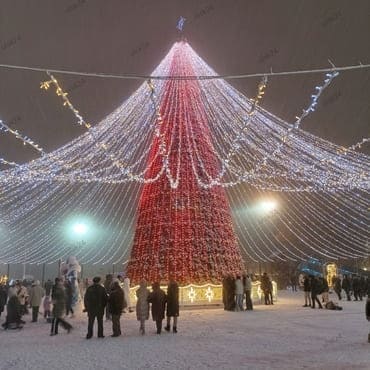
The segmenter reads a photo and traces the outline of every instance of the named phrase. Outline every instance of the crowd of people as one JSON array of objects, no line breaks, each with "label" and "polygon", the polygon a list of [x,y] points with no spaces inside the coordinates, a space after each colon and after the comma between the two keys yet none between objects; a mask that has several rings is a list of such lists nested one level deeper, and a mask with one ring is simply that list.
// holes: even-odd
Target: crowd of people
[{"label": "crowd of people", "polygon": [[[2,325],[4,329],[21,329],[25,323],[24,316],[32,310],[32,322],[38,322],[40,307],[43,303],[43,316],[51,325],[50,336],[57,335],[60,326],[70,333],[74,326],[65,319],[74,317],[74,308],[72,304],[72,291],[69,281],[61,278],[55,278],[54,282],[47,280],[43,287],[37,279],[29,285],[19,280],[8,285],[0,285],[0,317],[6,305],[6,316],[5,321]],[[91,284],[89,279],[83,280],[80,285],[80,291],[84,309],[88,317],[87,339],[93,338],[94,324],[97,320],[97,338],[104,338],[104,314],[106,320],[112,322],[112,337],[117,337],[121,335],[121,319],[122,313],[134,312],[135,308],[130,299],[130,281],[127,276],[107,274],[104,283],[100,277],[95,277]],[[172,331],[177,334],[177,322],[179,314],[179,286],[172,278],[167,285],[167,292],[161,289],[159,282],[153,282],[151,292],[145,280],[141,281],[139,287],[136,291],[136,317],[140,324],[139,333],[145,335],[145,323],[149,318],[150,308],[156,327],[157,335],[162,333],[163,320],[167,317],[167,322],[164,329],[169,332],[172,324]],[[248,311],[253,310],[252,294],[252,282],[256,279],[253,274],[234,277],[230,276],[225,277],[222,283],[222,290],[224,309],[230,311]],[[311,275],[305,275],[301,287],[304,293],[304,307],[337,310],[343,309],[338,304],[329,299],[329,286],[325,277],[318,277]],[[339,276],[333,277],[332,284],[333,290],[341,301],[343,290],[347,300],[362,301],[364,297],[370,296],[370,279],[356,276],[352,277],[344,275],[342,280]],[[260,282],[261,300],[266,305],[274,305],[272,281],[265,271],[259,278]]]},{"label": "crowd of people", "polygon": [[[222,290],[224,309],[228,311],[248,311],[253,310],[252,293],[252,282],[256,280],[253,274],[245,274],[242,276],[237,276],[234,278],[230,275],[225,277],[222,283]],[[272,281],[265,271],[260,278],[260,288],[263,295],[265,305],[273,305],[273,286]],[[244,300],[245,302],[245,310],[244,307]]]},{"label": "crowd of people", "polygon": [[[329,286],[326,277],[316,277],[312,275],[305,275],[303,282],[304,299],[305,301],[303,307],[307,307],[316,308],[316,302],[319,309],[325,308],[335,310],[340,310],[343,308],[329,299]],[[338,276],[333,276],[332,281],[333,290],[337,295],[339,300],[342,300],[342,291],[344,291],[348,301],[352,301],[351,297],[353,296],[355,301],[362,301],[363,297],[370,294],[370,280],[369,278],[354,276],[353,278],[344,274],[343,279]],[[319,298],[321,294],[321,303]]]},{"label": "crowd of people", "polygon": [[[70,283],[62,278],[55,278],[54,282],[47,280],[42,288],[39,281],[35,280],[29,288],[25,283],[18,280],[8,286],[0,284],[0,317],[6,305],[6,319],[2,325],[4,329],[21,329],[25,323],[23,316],[28,314],[28,308],[32,308],[32,322],[37,322],[42,301],[44,318],[51,324],[50,336],[56,336],[60,326],[69,333],[73,330],[73,325],[65,319],[74,317],[74,310],[72,303]],[[112,337],[117,337],[121,335],[121,313],[135,312],[130,299],[130,278],[119,275],[113,279],[113,274],[107,274],[103,284],[100,277],[93,278],[92,283],[86,278],[81,285],[81,297],[84,309],[88,317],[88,325],[86,339],[93,338],[94,324],[97,320],[97,338],[104,338],[104,314],[106,320],[112,322]],[[171,279],[168,284],[166,292],[160,288],[159,282],[153,282],[151,291],[149,291],[146,280],[141,281],[139,288],[136,292],[137,299],[136,308],[136,315],[140,325],[139,330],[141,334],[145,335],[145,322],[149,319],[150,307],[157,334],[161,334],[164,319],[167,315],[167,324],[164,328],[167,332],[171,331],[171,320],[173,333],[177,333],[177,319],[179,315],[179,288],[178,283]]]}]

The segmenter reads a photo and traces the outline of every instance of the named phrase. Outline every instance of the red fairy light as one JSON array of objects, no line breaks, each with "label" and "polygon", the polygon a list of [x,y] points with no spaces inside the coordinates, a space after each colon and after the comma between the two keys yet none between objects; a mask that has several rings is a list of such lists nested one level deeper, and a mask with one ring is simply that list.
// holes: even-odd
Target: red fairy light
[{"label": "red fairy light", "polygon": [[[220,170],[213,146],[202,102],[199,85],[196,80],[170,81],[166,82],[164,95],[160,103],[160,115],[164,118],[160,128],[160,134],[164,136],[166,144],[172,142],[171,148],[167,148],[169,160],[169,172],[176,178],[177,163],[181,163],[179,176],[180,180],[177,188],[171,187],[165,173],[156,183],[144,183],[139,204],[135,235],[128,270],[128,274],[133,282],[137,283],[144,278],[149,281],[164,281],[172,277],[182,284],[211,282],[219,283],[226,273],[239,274],[242,268],[242,260],[232,224],[230,209],[224,188],[217,186],[208,189],[200,188],[191,163],[191,157],[195,158],[194,149],[195,144],[205,166],[202,170],[198,162],[194,164],[203,181],[207,181],[207,173],[214,178]],[[171,75],[195,75],[186,51],[180,44],[174,54],[171,66]],[[154,137],[154,143],[146,163],[152,163],[147,173],[147,178],[154,177],[162,166],[162,156],[158,155],[160,142]]]}]

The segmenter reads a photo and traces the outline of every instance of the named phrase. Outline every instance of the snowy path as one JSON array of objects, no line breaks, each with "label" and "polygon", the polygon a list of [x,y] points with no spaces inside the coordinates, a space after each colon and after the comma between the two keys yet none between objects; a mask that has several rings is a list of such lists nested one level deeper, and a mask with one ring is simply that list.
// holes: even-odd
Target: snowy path
[{"label": "snowy path", "polygon": [[370,369],[370,345],[367,341],[369,326],[364,313],[364,302],[342,302],[344,311],[315,310],[302,307],[302,293],[280,292],[279,301],[275,306],[256,306],[253,312],[228,313],[221,309],[184,310],[180,313],[178,334],[165,333],[156,336],[153,321],[147,321],[146,328],[147,334],[143,338],[139,333],[135,313],[125,314],[121,320],[124,336],[117,338],[110,338],[111,330],[111,322],[105,322],[105,339],[92,338],[89,342],[85,339],[87,324],[85,314],[78,314],[76,318],[68,320],[73,324],[75,329],[68,335],[60,328],[60,335],[53,337],[49,336],[50,326],[42,321],[36,324],[29,323],[31,316],[26,316],[27,323],[21,331],[0,331],[0,369],[49,369],[145,369],[271,369]]}]

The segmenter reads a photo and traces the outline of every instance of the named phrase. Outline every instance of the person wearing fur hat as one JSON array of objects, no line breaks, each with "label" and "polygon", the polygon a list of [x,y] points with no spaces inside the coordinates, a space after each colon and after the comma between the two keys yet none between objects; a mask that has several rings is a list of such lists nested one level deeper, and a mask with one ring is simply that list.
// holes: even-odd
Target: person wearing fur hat
[{"label": "person wearing fur hat", "polygon": [[100,283],[100,277],[93,277],[93,285],[89,286],[85,293],[84,300],[85,310],[88,314],[88,332],[86,336],[86,340],[92,338],[93,334],[93,328],[96,317],[98,326],[98,338],[104,338],[103,329],[103,320],[104,312],[106,305],[108,301],[108,297],[105,289]]},{"label": "person wearing fur hat", "polygon": [[42,299],[44,295],[44,289],[40,286],[40,282],[41,281],[37,280],[32,283],[32,285],[29,298],[30,306],[31,308],[32,306],[32,322],[37,322],[40,304]]}]

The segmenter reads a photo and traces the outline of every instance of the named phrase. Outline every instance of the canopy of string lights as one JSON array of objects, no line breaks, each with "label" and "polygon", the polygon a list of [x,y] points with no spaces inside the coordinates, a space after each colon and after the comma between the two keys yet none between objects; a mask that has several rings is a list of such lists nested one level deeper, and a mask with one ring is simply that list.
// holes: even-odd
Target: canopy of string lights
[{"label": "canopy of string lights", "polygon": [[[68,99],[52,74],[41,86],[46,89],[55,86],[58,94],[74,113],[79,124],[86,128],[86,133],[53,152],[46,153],[33,141],[17,132],[12,133],[40,152],[40,158],[21,165],[3,160],[10,168],[0,172],[0,261],[7,263],[51,263],[70,254],[76,255],[80,262],[98,264],[121,263],[129,259],[143,190],[154,184],[160,184],[156,200],[165,186],[169,194],[181,194],[174,202],[176,209],[186,208],[192,202],[184,203],[184,198],[199,197],[206,192],[226,192],[231,211],[217,213],[218,209],[208,209],[218,215],[220,223],[229,223],[230,213],[242,257],[254,261],[300,260],[315,256],[331,259],[365,257],[369,255],[368,200],[370,160],[368,156],[355,151],[356,147],[342,148],[300,129],[301,122],[315,111],[322,91],[334,82],[338,72],[334,71],[324,74],[322,85],[314,86],[311,102],[293,122],[285,122],[259,106],[268,83],[267,77],[262,78],[254,98],[247,98],[223,79],[186,79],[186,76],[212,76],[217,75],[186,42],[177,42],[153,72],[153,76],[181,76],[185,78],[147,80],[120,106],[97,125],[88,125]],[[93,238],[83,223],[78,224],[76,231],[86,243],[73,243],[65,237],[66,220],[72,217],[93,220]],[[196,234],[200,224],[214,231],[216,220],[207,224],[207,219],[194,219],[189,228]],[[183,185],[190,177],[193,185],[185,192]],[[218,268],[233,269],[220,259]],[[235,256],[233,267],[240,266],[240,260]],[[146,234],[149,244],[155,234]],[[157,216],[152,208],[151,219]],[[205,246],[204,255],[211,253]],[[184,250],[176,250],[184,257]],[[10,129],[3,123],[3,130]],[[229,242],[221,239],[220,244]]]}]

